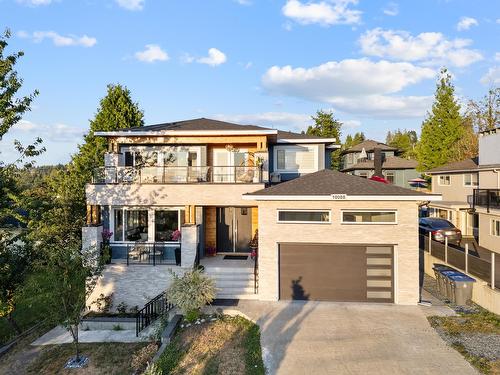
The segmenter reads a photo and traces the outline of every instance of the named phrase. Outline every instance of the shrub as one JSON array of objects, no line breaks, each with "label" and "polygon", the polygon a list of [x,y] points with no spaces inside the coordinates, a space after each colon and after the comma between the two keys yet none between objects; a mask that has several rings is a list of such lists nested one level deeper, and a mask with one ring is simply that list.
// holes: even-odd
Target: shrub
[{"label": "shrub", "polygon": [[172,272],[173,277],[173,281],[170,287],[167,291],[167,299],[179,308],[187,318],[188,315],[192,316],[207,304],[212,302],[215,297],[216,293],[214,280],[203,274],[201,270],[186,271],[182,277]]},{"label": "shrub", "polygon": [[94,301],[99,312],[107,314],[109,311],[111,307],[113,299],[113,293],[107,296],[101,293],[99,297]]},{"label": "shrub", "polygon": [[124,302],[122,301],[117,305],[116,309],[119,314],[126,314],[127,312],[128,305]]},{"label": "shrub", "polygon": [[131,365],[134,370],[138,373],[145,368],[154,356],[158,350],[158,345],[155,343],[150,343],[132,354],[132,358]]}]

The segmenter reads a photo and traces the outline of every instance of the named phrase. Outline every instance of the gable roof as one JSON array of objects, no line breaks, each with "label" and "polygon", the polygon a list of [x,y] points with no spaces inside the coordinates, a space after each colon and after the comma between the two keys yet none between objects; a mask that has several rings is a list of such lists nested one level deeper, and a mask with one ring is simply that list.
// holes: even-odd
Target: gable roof
[{"label": "gable roof", "polygon": [[357,152],[361,152],[363,148],[364,148],[366,152],[372,152],[375,148],[379,148],[384,151],[398,151],[398,149],[396,148],[380,142],[368,139],[364,141],[347,149],[342,152],[343,154]]},{"label": "gable roof", "polygon": [[467,159],[461,161],[453,162],[444,165],[439,167],[434,168],[424,173],[429,174],[449,172],[470,171],[474,171],[478,169],[478,157]]},{"label": "gable roof", "polygon": [[334,195],[345,196],[345,200],[440,200],[441,195],[426,194],[415,190],[406,189],[393,185],[386,184],[347,174],[336,171],[326,169],[313,173],[304,176],[244,195],[244,199],[267,200],[332,200]]},{"label": "gable roof", "polygon": [[[411,159],[407,159],[395,156],[386,157],[382,164],[382,169],[415,169],[419,163],[416,161]],[[342,170],[344,172],[355,170],[370,170],[374,169],[374,160],[366,160],[361,162],[360,162]]]}]

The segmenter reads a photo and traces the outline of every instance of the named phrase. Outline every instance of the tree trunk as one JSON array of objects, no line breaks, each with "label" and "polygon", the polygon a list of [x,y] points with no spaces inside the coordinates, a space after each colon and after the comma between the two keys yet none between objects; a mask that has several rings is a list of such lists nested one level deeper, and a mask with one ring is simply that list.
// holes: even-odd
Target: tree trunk
[{"label": "tree trunk", "polygon": [[69,329],[72,336],[75,349],[75,360],[78,362],[80,353],[79,354],[78,329],[78,325],[70,326]]},{"label": "tree trunk", "polygon": [[17,334],[21,334],[22,332],[20,328],[17,323],[12,316],[12,314],[8,314],[8,315],[7,319],[12,328],[16,331]]}]

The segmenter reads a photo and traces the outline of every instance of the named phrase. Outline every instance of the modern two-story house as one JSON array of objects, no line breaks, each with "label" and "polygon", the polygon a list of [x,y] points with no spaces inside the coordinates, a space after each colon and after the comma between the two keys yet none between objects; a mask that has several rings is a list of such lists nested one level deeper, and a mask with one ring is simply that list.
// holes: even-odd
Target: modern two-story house
[{"label": "modern two-story house", "polygon": [[403,187],[408,188],[412,187],[410,181],[421,175],[416,171],[417,161],[400,157],[400,150],[377,141],[371,140],[366,140],[343,151],[341,161],[341,171],[347,173],[365,178],[369,178],[378,172],[375,170],[380,167],[382,176],[391,183]]},{"label": "modern two-story house", "polygon": [[220,298],[251,298],[264,300],[299,299],[388,302],[413,304],[418,302],[418,207],[420,202],[440,199],[439,195],[431,195],[330,170],[330,152],[338,147],[335,139],[322,138],[251,125],[240,125],[203,118],[95,134],[108,139],[109,151],[105,157],[105,166],[96,170],[94,180],[86,186],[88,209],[88,226],[83,229],[83,243],[86,248],[101,242],[101,231],[111,232],[112,262],[104,276],[100,291],[119,293],[131,306],[145,295],[152,297],[166,288],[168,269],[183,270],[200,263],[216,281]]}]

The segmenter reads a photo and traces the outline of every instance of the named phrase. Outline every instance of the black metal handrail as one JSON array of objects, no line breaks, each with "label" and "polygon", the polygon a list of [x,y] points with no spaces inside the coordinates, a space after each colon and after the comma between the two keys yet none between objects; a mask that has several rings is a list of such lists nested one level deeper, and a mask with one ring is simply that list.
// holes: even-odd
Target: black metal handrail
[{"label": "black metal handrail", "polygon": [[95,184],[130,184],[134,183],[143,184],[198,183],[262,183],[262,166],[183,166],[179,167],[173,166],[143,166],[141,167],[99,167],[94,169],[92,181]]},{"label": "black metal handrail", "polygon": [[137,312],[136,317],[136,337],[138,337],[139,333],[150,325],[156,320],[169,311],[175,306],[172,303],[168,302],[166,297],[166,293],[162,291],[162,293],[155,297],[145,304],[143,308]]},{"label": "black metal handrail", "polygon": [[477,206],[482,207],[486,207],[488,213],[490,212],[490,208],[500,209],[500,189],[474,189],[473,194],[473,209]]}]

